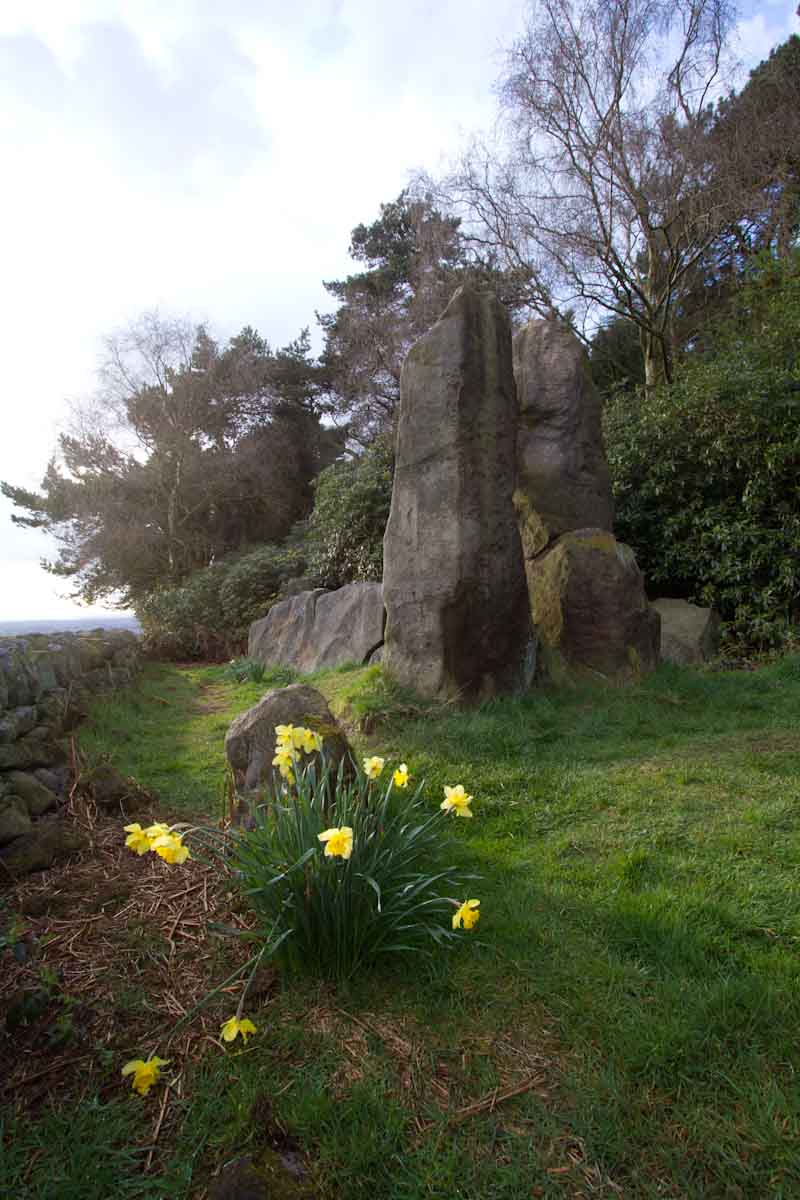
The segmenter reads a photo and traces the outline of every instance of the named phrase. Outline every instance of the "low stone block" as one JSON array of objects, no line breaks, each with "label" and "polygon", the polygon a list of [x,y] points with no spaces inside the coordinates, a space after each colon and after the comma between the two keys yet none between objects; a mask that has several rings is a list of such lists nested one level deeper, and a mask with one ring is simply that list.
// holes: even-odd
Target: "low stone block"
[{"label": "low stone block", "polygon": [[660,617],[647,603],[642,577],[632,550],[601,529],[586,529],[561,535],[552,546],[528,566],[532,616],[538,637],[538,673],[556,683],[569,681],[571,677],[600,677],[617,682],[638,678],[654,669],[659,661]]},{"label": "low stone block", "polygon": [[720,642],[720,618],[712,608],[698,606],[682,599],[660,598],[653,602],[652,606],[661,617],[661,659],[681,665],[698,665],[711,659],[718,653]]},{"label": "low stone block", "polygon": [[384,611],[381,583],[355,582],[330,592],[317,588],[288,598],[273,606],[266,617],[251,626],[247,654],[266,664],[288,666],[302,673],[339,666],[349,662],[363,664],[383,641]]},{"label": "low stone block", "polygon": [[[312,729],[323,737],[325,757],[335,775],[342,760],[347,765],[352,759],[352,751],[342,729],[321,693],[309,686],[296,684],[288,687],[270,691],[257,704],[233,721],[226,736],[225,749],[238,788],[247,791],[260,788],[271,790],[275,771],[272,765],[276,741],[275,727],[280,724],[290,724]],[[302,755],[305,764],[318,756]]]}]

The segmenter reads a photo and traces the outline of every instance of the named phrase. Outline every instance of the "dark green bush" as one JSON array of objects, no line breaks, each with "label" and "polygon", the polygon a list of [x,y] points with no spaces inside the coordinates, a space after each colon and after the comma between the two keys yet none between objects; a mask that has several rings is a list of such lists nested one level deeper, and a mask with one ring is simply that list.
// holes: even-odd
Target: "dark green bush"
[{"label": "dark green bush", "polygon": [[190,659],[222,661],[245,650],[250,624],[266,614],[287,579],[304,569],[303,555],[295,548],[264,545],[240,556],[217,563],[194,573],[180,586],[153,592],[137,605],[136,614],[142,627],[146,652],[160,659]]},{"label": "dark green bush", "polygon": [[360,457],[335,464],[322,471],[315,482],[315,504],[304,533],[310,573],[320,586],[334,589],[356,580],[381,580],[383,565],[383,536],[389,513],[393,474],[393,452],[389,436],[378,438]]},{"label": "dark green bush", "polygon": [[689,354],[678,370],[673,385],[648,394],[618,394],[606,409],[606,436],[617,507],[617,536],[633,545],[652,592],[682,596],[718,607],[731,636],[757,649],[781,643],[800,615],[800,254],[786,261],[762,263],[735,295],[730,313],[710,332],[704,353]]}]

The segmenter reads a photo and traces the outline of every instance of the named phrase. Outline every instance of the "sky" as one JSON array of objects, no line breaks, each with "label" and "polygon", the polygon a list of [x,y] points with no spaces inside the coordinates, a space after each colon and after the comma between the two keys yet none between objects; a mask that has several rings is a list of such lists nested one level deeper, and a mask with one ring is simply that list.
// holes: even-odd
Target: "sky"
[{"label": "sky", "polygon": [[[502,67],[503,51],[522,29],[526,0],[296,0],[47,0],[0,0],[0,234],[1,242],[0,326],[5,383],[0,404],[0,480],[36,490],[67,418],[69,401],[91,395],[103,337],[148,309],[205,322],[223,340],[249,323],[275,346],[284,345],[331,305],[321,280],[340,278],[352,267],[346,253],[352,227],[377,218],[380,204],[396,198],[416,168],[437,172],[472,132],[490,127],[496,111],[492,86]],[[43,534],[11,525],[11,504],[0,496],[0,620],[49,619],[102,614],[68,599],[68,585],[42,571],[38,561],[56,550]],[[749,69],[800,27],[794,0],[741,4],[737,53]]]}]

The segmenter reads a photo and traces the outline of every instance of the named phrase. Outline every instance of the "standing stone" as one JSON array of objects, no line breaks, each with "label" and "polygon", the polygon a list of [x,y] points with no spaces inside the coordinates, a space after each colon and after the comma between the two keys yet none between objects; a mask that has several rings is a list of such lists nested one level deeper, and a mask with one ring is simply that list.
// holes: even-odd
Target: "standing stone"
[{"label": "standing stone", "polygon": [[438,323],[411,348],[403,368],[392,503],[384,541],[384,602],[387,613],[383,665],[393,677],[424,695],[486,695],[518,689],[528,682],[531,648],[530,617],[519,537],[513,505],[517,422],[510,325],[506,311],[493,295],[462,287],[456,292]]},{"label": "standing stone", "polygon": [[588,527],[613,530],[613,506],[610,475],[604,451],[601,424],[602,401],[592,381],[588,360],[580,342],[563,322],[552,320],[533,320],[515,335],[513,342],[513,364],[520,410],[517,461],[518,476],[514,499],[518,514],[526,565],[561,533]]}]

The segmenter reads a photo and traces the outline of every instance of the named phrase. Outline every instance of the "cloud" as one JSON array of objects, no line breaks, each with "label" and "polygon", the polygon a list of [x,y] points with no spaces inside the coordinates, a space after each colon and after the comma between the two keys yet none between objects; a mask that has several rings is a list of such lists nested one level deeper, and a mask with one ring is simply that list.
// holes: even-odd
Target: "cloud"
[{"label": "cloud", "polygon": [[90,141],[95,154],[126,174],[141,177],[143,171],[172,180],[202,163],[233,178],[269,149],[270,135],[256,112],[251,92],[256,68],[227,29],[188,30],[172,42],[165,62],[148,54],[132,30],[119,21],[80,25],[77,32],[78,53],[70,63],[59,59],[41,37],[28,32],[0,38],[0,72],[7,105],[21,104],[32,114],[37,114],[39,136],[58,129],[64,139]]}]

